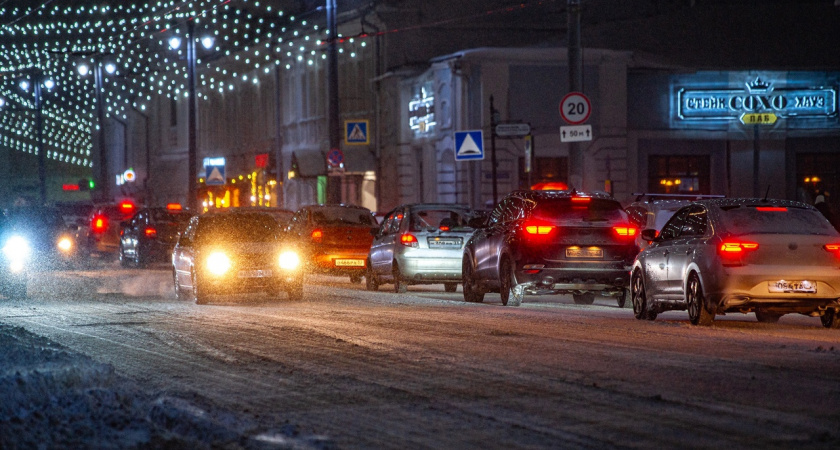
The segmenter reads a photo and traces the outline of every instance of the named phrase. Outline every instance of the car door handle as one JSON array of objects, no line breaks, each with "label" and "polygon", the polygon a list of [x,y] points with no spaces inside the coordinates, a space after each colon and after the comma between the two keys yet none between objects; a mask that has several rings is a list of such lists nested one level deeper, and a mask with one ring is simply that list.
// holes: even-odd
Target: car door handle
[{"label": "car door handle", "polygon": [[660,263],[659,266],[660,269],[664,270],[666,266],[664,263]]}]

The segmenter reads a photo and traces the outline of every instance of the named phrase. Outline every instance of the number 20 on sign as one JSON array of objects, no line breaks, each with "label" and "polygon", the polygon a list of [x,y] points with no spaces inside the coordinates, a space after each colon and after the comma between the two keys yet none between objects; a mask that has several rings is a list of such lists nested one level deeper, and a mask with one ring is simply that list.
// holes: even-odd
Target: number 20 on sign
[{"label": "number 20 on sign", "polygon": [[589,100],[584,94],[577,92],[571,92],[562,99],[560,106],[560,112],[562,119],[571,125],[578,125],[587,121],[591,113],[591,105]]}]

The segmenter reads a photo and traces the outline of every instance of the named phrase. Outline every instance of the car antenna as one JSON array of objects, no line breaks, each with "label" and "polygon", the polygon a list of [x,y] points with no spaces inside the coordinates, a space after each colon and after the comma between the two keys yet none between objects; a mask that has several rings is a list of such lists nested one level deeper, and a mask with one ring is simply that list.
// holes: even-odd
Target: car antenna
[{"label": "car antenna", "polygon": [[764,198],[763,197],[762,202],[766,202],[768,201],[768,197],[770,189],[771,186],[769,185],[768,184]]}]

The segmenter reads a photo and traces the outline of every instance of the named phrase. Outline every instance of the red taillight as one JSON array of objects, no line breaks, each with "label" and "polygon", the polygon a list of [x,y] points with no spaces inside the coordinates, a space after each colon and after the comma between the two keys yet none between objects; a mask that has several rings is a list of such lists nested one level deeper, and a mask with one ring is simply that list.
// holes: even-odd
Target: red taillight
[{"label": "red taillight", "polygon": [[119,204],[119,206],[120,212],[125,215],[133,214],[135,210],[136,207],[132,202],[124,201]]},{"label": "red taillight", "polygon": [[441,225],[439,229],[442,231],[449,231],[450,229],[450,227],[448,226],[443,225],[442,227]]},{"label": "red taillight", "polygon": [[756,207],[757,212],[758,211],[765,212],[784,212],[788,211],[788,208],[784,207]]},{"label": "red taillight", "polygon": [[169,210],[175,211],[179,211],[183,209],[181,204],[177,203],[170,203],[166,205],[166,209]]},{"label": "red taillight", "polygon": [[323,234],[322,230],[318,229],[316,229],[311,232],[311,238],[313,242],[320,243],[322,242]]},{"label": "red taillight", "polygon": [[587,204],[591,202],[591,197],[571,197],[571,202],[574,204]]},{"label": "red taillight", "polygon": [[721,254],[727,254],[731,255],[738,254],[742,254],[747,251],[758,250],[758,244],[750,242],[725,242],[721,244],[720,250]]},{"label": "red taillight", "polygon": [[155,228],[151,227],[147,227],[144,231],[145,236],[149,238],[155,238],[157,234],[157,232]]},{"label": "red taillight", "polygon": [[557,228],[557,227],[553,225],[539,224],[527,224],[523,227],[527,234],[532,235],[547,235]]},{"label": "red taillight", "polygon": [[405,246],[414,247],[419,247],[419,243],[417,239],[414,235],[406,233],[400,236],[400,243]]},{"label": "red taillight", "polygon": [[108,224],[108,220],[105,216],[97,215],[92,218],[91,224],[91,228],[93,232],[98,233],[104,232],[107,228]]},{"label": "red taillight", "polygon": [[830,244],[827,244],[823,246],[825,250],[835,254],[835,256],[840,256],[840,243],[834,243]]},{"label": "red taillight", "polygon": [[618,236],[623,237],[635,237],[638,232],[638,228],[631,226],[624,225],[620,226],[616,226],[612,228]]}]

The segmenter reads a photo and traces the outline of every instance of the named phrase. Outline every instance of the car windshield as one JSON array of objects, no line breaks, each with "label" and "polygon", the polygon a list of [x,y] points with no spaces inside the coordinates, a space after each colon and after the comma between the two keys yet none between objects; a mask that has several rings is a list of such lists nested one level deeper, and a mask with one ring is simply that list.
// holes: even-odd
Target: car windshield
[{"label": "car windshield", "polygon": [[655,221],[654,225],[656,230],[661,230],[665,223],[685,204],[665,208],[661,208],[656,212]]},{"label": "car windshield", "polygon": [[239,215],[239,214],[211,216],[201,218],[196,229],[196,240],[198,244],[223,243],[240,243],[271,242],[277,239],[280,231],[279,226],[274,218],[266,214],[253,214]]},{"label": "car windshield", "polygon": [[[549,221],[561,220],[595,222],[606,221],[612,222],[617,221],[628,221],[627,215],[618,201],[584,197],[543,199],[539,201],[533,211],[532,216],[537,219]],[[573,200],[576,198],[585,198],[588,200]]]},{"label": "car windshield", "polygon": [[754,206],[737,206],[733,207],[723,207],[721,217],[725,229],[731,233],[740,235],[745,234],[805,234],[834,236],[838,234],[828,220],[817,210],[792,207]]},{"label": "car windshield", "polygon": [[375,219],[369,210],[359,208],[337,207],[323,207],[312,210],[312,218],[313,222],[319,225],[339,225],[344,224],[374,226],[376,225]]},{"label": "car windshield", "polygon": [[188,213],[177,213],[169,211],[159,210],[152,210],[151,214],[152,218],[155,223],[181,226],[185,226],[189,222],[190,216]]},{"label": "car windshield", "polygon": [[432,231],[444,228],[448,230],[467,226],[466,224],[469,219],[468,210],[451,208],[445,209],[428,209],[416,210],[412,212],[409,227],[410,231]]}]

